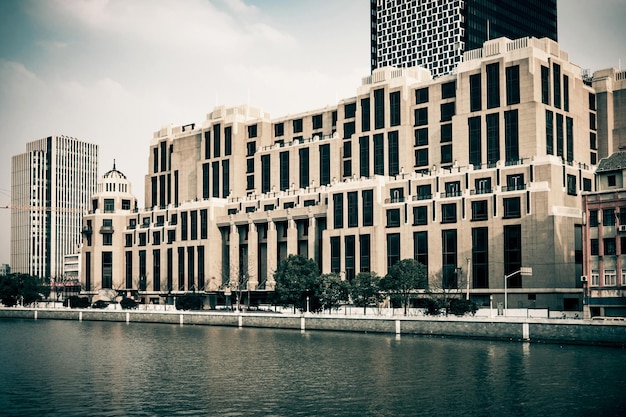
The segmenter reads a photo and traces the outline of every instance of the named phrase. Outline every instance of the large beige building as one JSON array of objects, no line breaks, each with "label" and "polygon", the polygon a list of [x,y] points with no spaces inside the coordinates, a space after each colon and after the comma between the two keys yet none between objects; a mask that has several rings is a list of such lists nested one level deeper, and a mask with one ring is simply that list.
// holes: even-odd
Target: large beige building
[{"label": "large beige building", "polygon": [[[165,294],[198,291],[226,294],[233,289],[247,288],[254,301],[273,289],[273,271],[288,254],[302,254],[315,260],[323,272],[337,272],[349,280],[361,271],[374,271],[383,276],[398,259],[414,258],[426,265],[432,288],[454,288],[481,304],[504,302],[504,274],[513,275],[507,280],[508,306],[576,310],[582,308],[582,261],[574,255],[582,249],[582,192],[593,190],[593,167],[599,152],[589,138],[596,133],[597,107],[589,105],[595,90],[582,79],[579,70],[553,40],[529,38],[514,40],[500,38],[486,42],[482,48],[466,52],[455,74],[433,79],[428,71],[419,67],[406,69],[382,68],[362,80],[355,97],[344,99],[335,106],[275,119],[250,106],[214,109],[202,123],[167,127],[155,133],[150,145],[149,168],[145,183],[147,210],[133,210],[134,198],[127,193],[107,211],[106,199],[118,199],[119,189],[94,195],[94,213],[86,217],[82,262],[84,290],[94,293],[104,287],[137,292],[147,302],[160,302]],[[532,267],[532,277],[516,274],[522,267]]]}]

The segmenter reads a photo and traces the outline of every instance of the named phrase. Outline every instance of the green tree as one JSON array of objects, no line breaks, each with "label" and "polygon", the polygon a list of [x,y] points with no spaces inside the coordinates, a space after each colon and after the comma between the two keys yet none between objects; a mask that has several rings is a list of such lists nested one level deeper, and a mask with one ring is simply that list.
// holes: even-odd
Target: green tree
[{"label": "green tree", "polygon": [[374,272],[360,272],[352,281],[350,287],[350,295],[354,304],[358,307],[364,307],[364,314],[366,314],[366,308],[369,306],[375,306],[381,301],[380,286],[380,277]]},{"label": "green tree", "polygon": [[313,311],[319,310],[321,304],[316,295],[316,289],[318,285],[319,271],[316,263],[312,259],[308,259],[300,255],[291,255],[280,263],[274,275],[275,284],[276,283],[273,295],[273,301],[276,305],[287,306],[293,306],[294,311],[298,309],[305,312],[307,305],[307,297],[309,297],[309,308]]},{"label": "green tree", "polygon": [[418,289],[426,289],[428,286],[427,272],[425,266],[413,259],[403,259],[394,264],[390,269],[388,274],[381,281],[381,288],[388,293],[390,297],[395,298],[400,301],[404,308],[404,315],[406,315],[410,299],[411,293]]},{"label": "green tree", "polygon": [[0,277],[0,299],[4,305],[11,307],[17,305],[21,300],[24,305],[29,305],[46,297],[50,294],[50,288],[43,279],[26,274],[11,274]]},{"label": "green tree", "polygon": [[336,273],[331,273],[329,274],[324,274],[319,277],[317,288],[317,297],[320,301],[322,308],[327,309],[330,311],[334,308],[337,308],[342,302],[346,302],[349,297],[349,284],[345,281]]}]

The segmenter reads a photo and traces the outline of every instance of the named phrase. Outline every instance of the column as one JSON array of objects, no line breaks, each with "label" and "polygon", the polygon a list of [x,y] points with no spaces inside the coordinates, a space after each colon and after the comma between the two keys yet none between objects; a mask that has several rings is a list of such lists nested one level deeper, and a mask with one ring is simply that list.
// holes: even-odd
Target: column
[{"label": "column", "polygon": [[267,224],[268,229],[267,234],[267,278],[266,289],[273,290],[275,286],[275,283],[273,275],[277,268],[277,260],[278,256],[277,249],[277,233],[275,224],[273,221],[269,220]]},{"label": "column", "polygon": [[297,245],[298,241],[298,231],[296,223],[293,218],[289,218],[287,222],[288,226],[287,235],[287,254],[289,255],[293,254],[294,255],[298,253]]},{"label": "column", "polygon": [[316,226],[316,220],[313,216],[308,219],[309,224],[308,235],[308,250],[309,258],[314,259],[319,265],[319,255],[320,254],[316,253],[317,249],[317,242],[316,233],[317,235]]},{"label": "column", "polygon": [[231,223],[230,227],[229,270],[229,282],[231,288],[238,288],[238,276],[240,271],[239,258],[239,236],[236,224]]},{"label": "column", "polygon": [[256,290],[258,285],[259,274],[257,270],[258,260],[258,232],[256,226],[251,220],[249,224],[248,239],[248,263],[247,267],[248,275],[248,290]]}]

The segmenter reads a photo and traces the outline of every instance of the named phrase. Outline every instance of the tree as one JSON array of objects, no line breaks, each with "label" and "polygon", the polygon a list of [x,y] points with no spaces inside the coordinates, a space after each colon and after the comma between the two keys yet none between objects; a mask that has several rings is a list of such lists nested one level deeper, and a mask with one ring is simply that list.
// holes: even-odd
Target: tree
[{"label": "tree", "polygon": [[345,281],[336,273],[327,274],[321,275],[318,280],[317,291],[317,297],[320,301],[322,308],[326,309],[330,312],[333,308],[337,308],[341,302],[347,301],[349,297],[349,284]]},{"label": "tree", "polygon": [[380,286],[380,277],[374,272],[360,272],[352,281],[350,287],[350,295],[354,304],[359,307],[364,307],[364,314],[366,314],[366,307],[377,305],[381,301]]},{"label": "tree", "polygon": [[26,274],[11,274],[0,277],[0,299],[4,305],[11,307],[17,305],[21,300],[24,305],[29,305],[46,297],[50,294],[50,288],[43,279]]},{"label": "tree", "polygon": [[293,305],[294,311],[298,309],[304,312],[307,306],[307,297],[309,297],[309,306],[312,312],[318,310],[321,304],[319,300],[316,296],[316,288],[318,284],[319,271],[316,263],[312,259],[308,259],[300,255],[290,255],[285,260],[281,261],[274,275],[275,285],[273,300],[276,305],[286,306]]},{"label": "tree", "polygon": [[403,259],[394,264],[390,269],[388,274],[381,281],[381,289],[385,290],[391,297],[399,300],[404,307],[404,315],[406,315],[410,299],[411,293],[418,289],[426,289],[428,286],[427,272],[425,266],[413,259]]},{"label": "tree", "polygon": [[[451,313],[455,315],[462,315],[468,312],[475,313],[477,308],[474,302],[464,300],[461,298],[462,294],[460,288],[464,288],[467,282],[467,278],[462,275],[462,270],[459,268],[453,271],[454,276],[449,274],[446,278],[443,272],[434,276],[429,285],[427,293],[431,302],[427,306],[427,314],[434,315],[438,315],[443,308],[446,316]],[[437,308],[432,307],[435,304]]]}]

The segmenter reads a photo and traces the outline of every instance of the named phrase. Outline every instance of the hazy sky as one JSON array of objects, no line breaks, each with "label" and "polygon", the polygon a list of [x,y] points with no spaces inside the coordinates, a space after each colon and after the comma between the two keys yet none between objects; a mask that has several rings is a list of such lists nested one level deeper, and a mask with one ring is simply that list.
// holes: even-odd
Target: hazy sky
[{"label": "hazy sky", "polygon": [[[369,74],[369,0],[0,0],[0,206],[10,205],[10,156],[24,152],[26,142],[60,133],[100,145],[100,175],[110,169],[115,158],[118,168],[132,180],[133,193],[144,203],[143,177],[147,171],[149,144],[153,132],[166,125],[202,122],[215,105],[237,105],[249,103],[277,117],[323,107],[354,95],[362,77]],[[559,42],[575,64],[593,70],[626,65],[626,0],[559,0]],[[10,263],[10,210],[0,208],[0,263]]]}]

